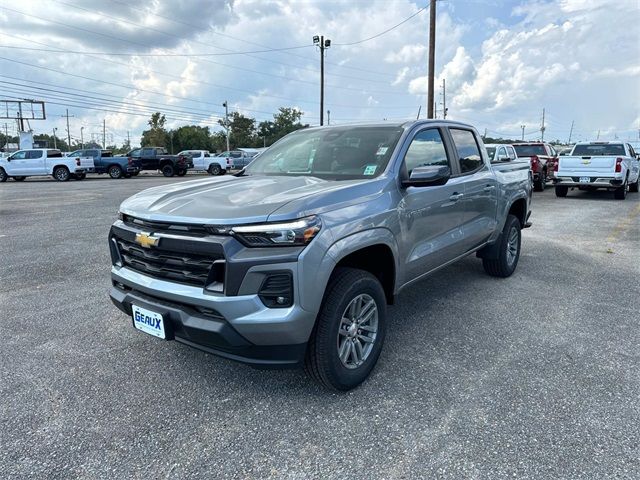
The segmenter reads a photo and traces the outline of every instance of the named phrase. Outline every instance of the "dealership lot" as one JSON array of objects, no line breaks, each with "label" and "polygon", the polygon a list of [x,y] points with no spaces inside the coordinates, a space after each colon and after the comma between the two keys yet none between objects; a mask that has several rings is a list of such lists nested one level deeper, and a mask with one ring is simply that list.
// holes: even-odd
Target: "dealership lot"
[{"label": "dealership lot", "polygon": [[532,227],[523,233],[523,253],[515,276],[502,281],[485,275],[479,260],[470,257],[404,291],[390,310],[389,334],[381,359],[370,380],[349,394],[330,394],[307,379],[301,371],[260,371],[139,333],[108,299],[110,261],[106,237],[121,201],[142,188],[188,180],[144,175],[119,182],[97,177],[64,184],[47,179],[0,185],[0,333],[4,343],[0,351],[0,471],[11,477],[168,478],[201,477],[346,478],[434,478],[637,478],[640,474],[640,382],[638,354],[640,346],[640,195],[630,193],[626,201],[614,201],[611,192],[570,192],[568,198],[557,199],[551,189],[534,194]]}]

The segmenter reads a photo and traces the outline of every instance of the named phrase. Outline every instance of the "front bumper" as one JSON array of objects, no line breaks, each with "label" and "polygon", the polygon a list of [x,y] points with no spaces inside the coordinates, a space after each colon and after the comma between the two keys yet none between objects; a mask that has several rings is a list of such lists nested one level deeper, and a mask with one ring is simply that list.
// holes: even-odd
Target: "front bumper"
[{"label": "front bumper", "polygon": [[611,189],[621,187],[623,183],[623,178],[594,176],[589,176],[589,182],[581,182],[580,177],[560,175],[552,179],[555,186],[580,187],[609,188]]}]

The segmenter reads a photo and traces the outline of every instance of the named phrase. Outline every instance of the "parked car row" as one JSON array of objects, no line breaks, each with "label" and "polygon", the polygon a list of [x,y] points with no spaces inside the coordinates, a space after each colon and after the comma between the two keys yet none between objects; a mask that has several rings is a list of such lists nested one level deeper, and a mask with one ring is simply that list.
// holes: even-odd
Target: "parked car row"
[{"label": "parked car row", "polygon": [[132,150],[124,155],[114,156],[111,151],[99,149],[81,149],[65,154],[56,149],[31,149],[21,150],[0,159],[0,182],[5,182],[9,177],[19,182],[30,176],[52,175],[56,180],[63,181],[72,179],[83,180],[87,173],[107,174],[114,179],[138,175],[143,170],[160,171],[165,177],[183,176],[189,171],[203,171],[213,175],[224,175],[228,170],[245,168],[261,150],[255,149],[242,149],[224,152],[217,156],[205,150],[186,150],[174,155],[168,154],[164,147],[144,147]]}]

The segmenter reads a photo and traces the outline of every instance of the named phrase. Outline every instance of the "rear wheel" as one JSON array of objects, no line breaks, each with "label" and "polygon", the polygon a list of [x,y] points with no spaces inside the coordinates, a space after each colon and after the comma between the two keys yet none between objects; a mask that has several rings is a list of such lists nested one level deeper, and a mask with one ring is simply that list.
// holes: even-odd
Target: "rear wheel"
[{"label": "rear wheel", "polygon": [[386,300],[384,290],[376,277],[366,271],[350,268],[338,268],[333,274],[326,291],[322,306],[311,337],[305,359],[305,370],[315,380],[329,389],[345,391],[356,387],[367,378],[378,360],[384,341],[386,329]]},{"label": "rear wheel", "polygon": [[59,181],[68,181],[70,177],[70,173],[68,169],[67,168],[63,166],[59,166],[54,169],[53,174],[54,178]]},{"label": "rear wheel", "polygon": [[15,181],[23,181],[27,178],[24,176],[16,176],[12,177]]},{"label": "rear wheel", "polygon": [[615,190],[614,193],[614,198],[618,200],[622,200],[626,199],[627,194],[629,190],[629,188],[628,179],[625,179],[625,181],[623,185]]},{"label": "rear wheel", "polygon": [[109,167],[108,172],[109,176],[113,179],[118,179],[122,176],[123,172],[122,168],[117,165],[113,165]]},{"label": "rear wheel", "polygon": [[639,175],[635,182],[631,184],[629,184],[629,192],[634,192],[634,193],[639,191],[640,175]]},{"label": "rear wheel", "polygon": [[161,170],[164,176],[167,177],[172,177],[174,174],[174,167],[170,164],[165,164],[162,168]]},{"label": "rear wheel", "polygon": [[508,216],[499,241],[497,258],[493,259],[483,258],[483,266],[486,272],[492,276],[504,278],[509,277],[516,269],[519,258],[521,246],[521,226],[520,221],[515,215],[508,215]]},{"label": "rear wheel", "polygon": [[534,182],[534,190],[537,191],[544,191],[546,184],[546,172],[542,171],[538,180]]},{"label": "rear wheel", "polygon": [[177,175],[181,177],[186,175],[187,171],[185,170],[178,170]]},{"label": "rear wheel", "polygon": [[209,171],[208,171],[210,175],[219,175],[223,172],[222,171],[221,167],[217,164],[213,164],[209,167]]},{"label": "rear wheel", "polygon": [[555,195],[558,197],[566,197],[568,192],[568,187],[566,186],[556,186],[555,189]]},{"label": "rear wheel", "polygon": [[4,169],[2,168],[0,168],[0,183],[2,182],[6,182],[8,177]]},{"label": "rear wheel", "polygon": [[82,173],[80,174],[75,174],[74,178],[77,180],[82,180],[86,178],[86,173]]}]

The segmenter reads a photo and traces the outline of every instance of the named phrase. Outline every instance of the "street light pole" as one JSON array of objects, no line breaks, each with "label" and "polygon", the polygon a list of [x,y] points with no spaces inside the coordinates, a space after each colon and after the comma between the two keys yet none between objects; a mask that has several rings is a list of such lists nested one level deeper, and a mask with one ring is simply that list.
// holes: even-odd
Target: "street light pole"
[{"label": "street light pole", "polygon": [[83,132],[84,128],[82,125],[80,129],[81,137],[81,148],[84,149]]},{"label": "street light pole", "polygon": [[57,128],[53,128],[53,135],[54,145],[54,149],[57,149],[56,134]]},{"label": "street light pole", "polygon": [[229,138],[230,134],[229,124],[228,111],[228,102],[226,101],[222,104],[225,108],[225,116],[226,136],[226,151],[230,153],[230,142]]},{"label": "street light pole", "polygon": [[329,48],[331,44],[331,40],[327,39],[325,40],[324,36],[319,36],[317,35],[313,37],[313,43],[320,47],[320,55],[321,59],[320,66],[320,124],[322,127],[324,120],[324,53],[325,49]]},{"label": "street light pole", "polygon": [[434,87],[435,65],[435,44],[436,36],[435,38],[436,28],[436,0],[430,0],[430,18],[429,39],[428,62],[428,69],[429,67],[428,78],[427,105],[428,119],[434,119]]}]

